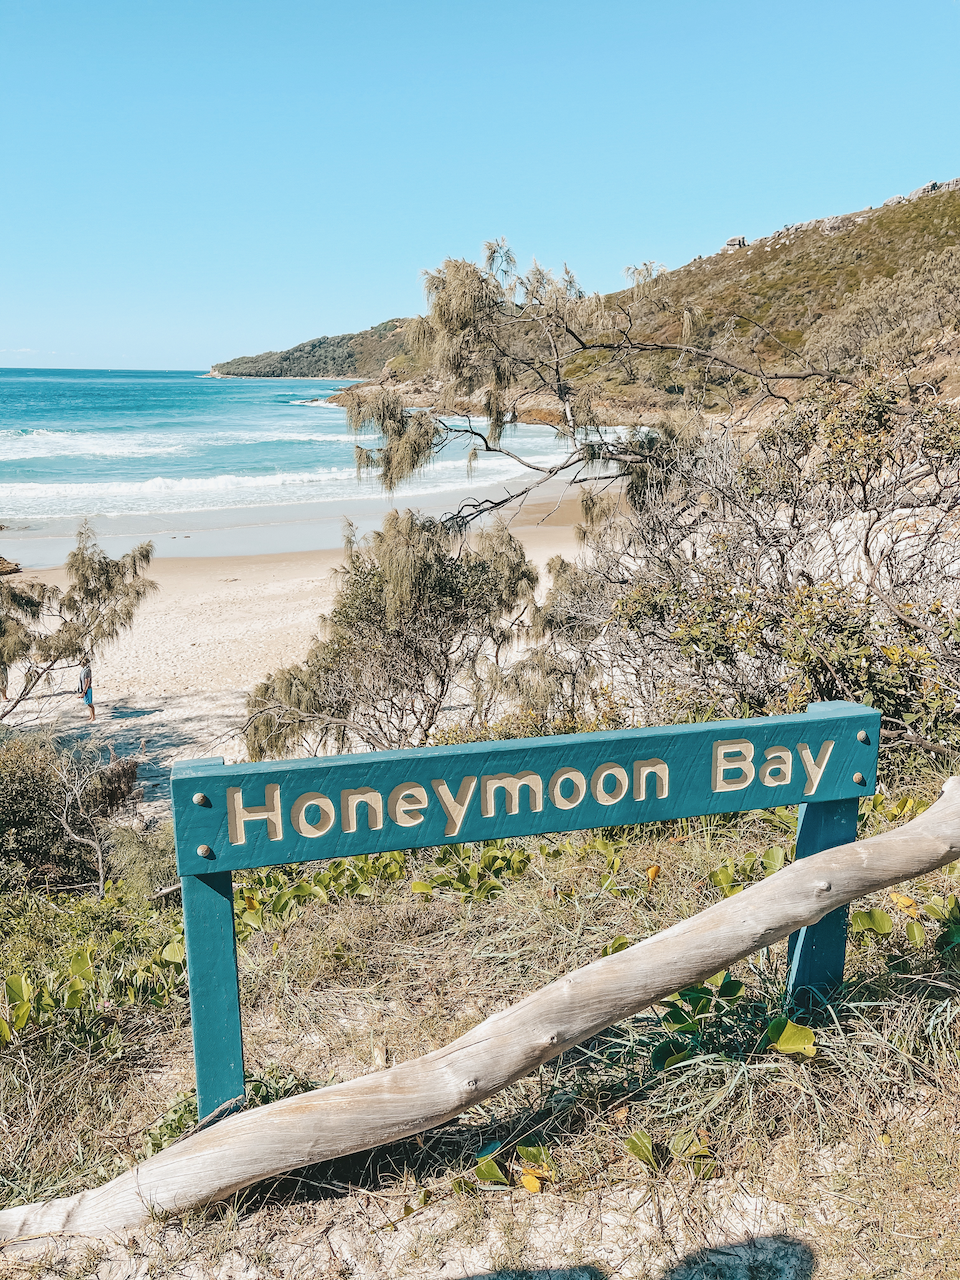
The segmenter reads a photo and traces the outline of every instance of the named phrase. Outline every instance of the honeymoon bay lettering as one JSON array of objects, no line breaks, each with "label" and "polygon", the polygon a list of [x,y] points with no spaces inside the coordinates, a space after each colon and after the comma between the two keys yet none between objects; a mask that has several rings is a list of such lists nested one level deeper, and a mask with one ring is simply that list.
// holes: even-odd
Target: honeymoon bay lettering
[{"label": "honeymoon bay lettering", "polygon": [[[270,841],[282,841],[286,826],[305,840],[319,839],[339,825],[343,834],[382,830],[387,822],[401,828],[417,828],[432,810],[439,810],[436,821],[444,820],[444,838],[457,837],[469,815],[481,821],[557,810],[567,814],[589,798],[609,812],[609,823],[647,821],[657,816],[656,806],[638,812],[633,806],[670,797],[670,768],[664,759],[654,758],[622,763],[610,760],[586,772],[568,764],[548,774],[531,769],[462,776],[453,786],[444,778],[404,782],[384,790],[364,784],[327,795],[317,790],[282,796],[280,783],[265,783],[262,803],[246,803],[240,785],[225,789],[229,844],[245,845],[250,824],[257,823]],[[715,794],[746,789],[755,781],[767,788],[785,786],[803,769],[805,797],[815,794],[835,744],[825,740],[814,755],[807,743],[766,748],[761,759],[752,742],[739,738],[714,741],[703,780]],[[248,783],[247,800],[255,798]]]}]

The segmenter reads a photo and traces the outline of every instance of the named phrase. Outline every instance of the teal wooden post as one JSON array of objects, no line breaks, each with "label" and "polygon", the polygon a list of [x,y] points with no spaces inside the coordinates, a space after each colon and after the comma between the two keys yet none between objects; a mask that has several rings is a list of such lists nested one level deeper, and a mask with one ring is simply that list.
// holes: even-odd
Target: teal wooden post
[{"label": "teal wooden post", "polygon": [[[804,927],[790,936],[788,947],[788,993],[793,999],[802,1001],[804,992],[826,997],[840,985],[843,978],[847,933],[847,906],[830,913],[814,925]],[[796,853],[798,859],[856,840],[859,806],[857,797],[817,803],[807,803],[799,805]]]},{"label": "teal wooden post", "polygon": [[204,875],[184,875],[181,880],[193,1042],[196,1068],[199,1119],[203,1119],[227,1103],[245,1095],[238,978],[233,909],[232,873],[225,871]]}]

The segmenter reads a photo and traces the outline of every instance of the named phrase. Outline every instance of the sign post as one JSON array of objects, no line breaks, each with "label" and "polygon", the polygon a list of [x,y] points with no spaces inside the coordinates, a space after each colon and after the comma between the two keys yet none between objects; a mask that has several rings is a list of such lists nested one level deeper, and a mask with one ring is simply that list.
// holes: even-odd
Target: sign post
[{"label": "sign post", "polygon": [[[788,945],[788,992],[797,999],[802,992],[824,995],[839,986],[843,977],[847,936],[848,908],[844,907],[830,913],[814,925],[804,927],[790,937]],[[801,858],[856,840],[859,806],[856,798],[801,804],[799,808],[796,847],[796,858]]]},{"label": "sign post", "polygon": [[[184,919],[200,1117],[204,1117],[245,1094],[232,901],[232,871],[441,845],[617,826],[800,804],[798,858],[855,838],[859,799],[875,791],[880,714],[871,708],[843,702],[813,704],[805,714],[493,742],[228,766],[218,759],[175,764],[171,778],[179,871],[183,882]],[[809,988],[824,992],[842,979],[847,913],[836,912],[791,937],[790,990]]]}]

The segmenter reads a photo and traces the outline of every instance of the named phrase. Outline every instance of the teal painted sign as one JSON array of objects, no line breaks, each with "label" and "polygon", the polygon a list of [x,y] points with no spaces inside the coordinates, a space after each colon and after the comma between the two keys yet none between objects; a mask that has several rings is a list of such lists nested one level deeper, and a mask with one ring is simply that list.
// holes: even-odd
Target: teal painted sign
[{"label": "teal painted sign", "polygon": [[[855,703],[813,704],[805,714],[231,766],[214,759],[175,764],[171,780],[179,867],[182,883],[201,1116],[244,1093],[230,874],[242,869],[440,845],[588,829],[799,804],[805,814],[798,837],[798,857],[854,837],[858,799],[874,793],[880,713]],[[826,933],[817,925],[793,944],[793,982],[814,987],[836,979],[836,938],[824,950]]]},{"label": "teal painted sign", "polygon": [[877,712],[857,705],[837,704],[824,713],[540,738],[234,766],[202,761],[176,765],[172,779],[180,875],[240,869],[409,848],[610,826],[863,796],[875,791]]}]

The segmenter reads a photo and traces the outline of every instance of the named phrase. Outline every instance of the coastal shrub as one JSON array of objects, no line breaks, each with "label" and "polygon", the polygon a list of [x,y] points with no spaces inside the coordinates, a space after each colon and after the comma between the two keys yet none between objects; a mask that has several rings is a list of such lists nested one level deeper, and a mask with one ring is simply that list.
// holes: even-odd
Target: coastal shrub
[{"label": "coastal shrub", "polygon": [[148,896],[177,881],[174,830],[172,821],[165,821],[147,829],[117,824],[109,826],[108,870],[115,879],[122,879],[132,890]]},{"label": "coastal shrub", "polygon": [[930,253],[915,267],[906,268],[888,280],[884,275],[863,284],[844,300],[842,307],[818,320],[806,334],[804,354],[828,367],[875,370],[883,363],[908,372],[917,366],[924,348],[933,338],[941,345],[960,323],[960,249],[951,246],[938,254]]},{"label": "coastal shrub", "polygon": [[[358,468],[375,471],[390,491],[453,441],[484,454],[500,452],[528,470],[520,494],[532,493],[550,477],[603,484],[644,470],[650,408],[742,415],[748,396],[785,401],[802,397],[814,376],[842,387],[854,383],[854,375],[886,369],[896,374],[900,398],[912,400],[918,387],[936,385],[942,372],[930,367],[952,352],[960,316],[955,235],[960,222],[960,193],[949,191],[833,226],[829,246],[815,225],[789,228],[761,243],[668,273],[652,261],[625,269],[629,287],[606,295],[586,294],[569,268],[554,274],[537,263],[523,273],[505,240],[488,242],[483,263],[450,258],[424,276],[429,314],[405,326],[406,346],[430,366],[440,385],[431,410],[405,409],[400,395],[381,386],[353,389],[343,400],[353,430],[381,432],[378,448],[357,447]],[[552,424],[567,455],[548,468],[515,444],[527,419]],[[474,498],[461,503],[455,518],[469,521],[499,509],[501,498]]]},{"label": "coastal shrub", "polygon": [[0,871],[6,884],[24,883],[33,878],[56,874],[65,852],[66,834],[56,816],[57,779],[56,774],[56,751],[50,740],[39,735],[11,734],[0,740]]},{"label": "coastal shrub", "polygon": [[137,761],[133,758],[116,758],[88,745],[67,747],[46,734],[13,731],[0,738],[0,873],[10,888],[51,881],[69,883],[95,874],[102,890],[105,852],[110,839],[108,821],[129,802],[136,789]]},{"label": "coastal shrub", "polygon": [[348,545],[349,560],[332,609],[303,663],[275,672],[255,688],[248,701],[247,747],[252,760],[307,751],[402,747],[426,744],[445,715],[466,709],[483,719],[492,680],[502,658],[522,633],[537,574],[517,540],[502,526],[482,531],[471,544],[441,522],[410,511],[389,513],[381,530]]},{"label": "coastal shrub", "polygon": [[[114,561],[96,543],[92,528],[85,521],[78,530],[76,547],[67,555],[65,566],[68,582],[66,588],[31,580],[0,578],[0,664],[7,668],[10,697],[0,703],[0,723],[21,712],[25,702],[39,685],[48,684],[80,663],[85,653],[94,654],[131,626],[141,604],[158,585],[144,576],[153,556],[153,543],[143,543]],[[20,664],[22,679],[13,680],[13,667]]]},{"label": "coastal shrub", "polygon": [[882,714],[881,745],[948,761],[960,748],[956,692],[960,660],[960,545],[956,507],[960,494],[960,411],[930,394],[905,407],[891,378],[880,373],[856,387],[823,387],[784,412],[748,444],[705,430],[666,441],[664,458],[651,460],[649,480],[624,502],[596,500],[587,509],[585,553],[575,562],[551,561],[552,587],[533,618],[533,631],[554,667],[580,673],[580,704],[599,682],[642,723],[796,712],[817,701],[848,700],[876,707]]},{"label": "coastal shrub", "polygon": [[516,667],[521,664],[513,664],[508,670],[512,687],[509,692],[517,697],[518,707],[495,719],[474,720],[438,726],[431,737],[431,745],[452,745],[471,742],[508,740],[565,734],[572,734],[624,728],[629,724],[629,709],[615,701],[606,690],[597,688],[585,679],[584,701],[589,701],[589,707],[577,706],[576,692],[561,686],[549,686],[532,689],[516,679]]}]

